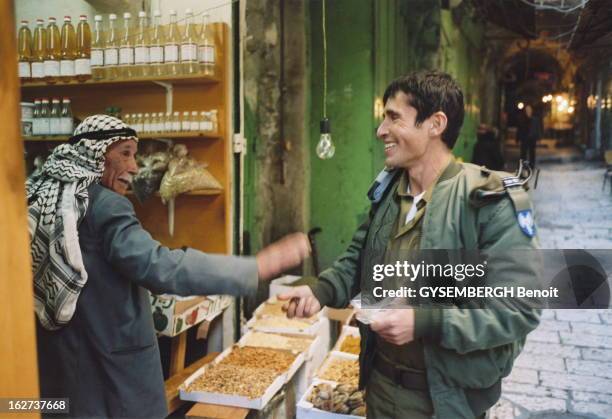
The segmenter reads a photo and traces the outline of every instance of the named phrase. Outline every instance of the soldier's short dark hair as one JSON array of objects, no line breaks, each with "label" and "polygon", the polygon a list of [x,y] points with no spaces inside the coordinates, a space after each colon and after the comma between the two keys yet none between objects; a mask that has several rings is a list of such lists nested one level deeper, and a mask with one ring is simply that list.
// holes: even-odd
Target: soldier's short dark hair
[{"label": "soldier's short dark hair", "polygon": [[384,93],[383,100],[385,104],[389,98],[393,97],[400,91],[405,93],[408,97],[408,104],[416,109],[417,113],[415,123],[417,127],[434,113],[439,111],[444,112],[448,120],[446,128],[442,135],[442,139],[447,146],[452,149],[458,137],[464,118],[464,109],[463,94],[458,84],[449,74],[438,71],[416,71],[396,79],[389,84]]}]

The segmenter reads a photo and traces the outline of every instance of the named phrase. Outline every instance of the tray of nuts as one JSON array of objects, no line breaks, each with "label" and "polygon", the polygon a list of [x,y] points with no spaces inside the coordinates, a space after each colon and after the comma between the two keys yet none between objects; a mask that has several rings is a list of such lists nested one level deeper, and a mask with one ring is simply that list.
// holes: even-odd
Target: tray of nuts
[{"label": "tray of nuts", "polygon": [[359,355],[360,351],[360,336],[359,329],[355,327],[349,326],[343,326],[342,331],[333,350],[356,355]]},{"label": "tray of nuts", "polygon": [[[287,316],[286,312],[283,310],[283,306],[289,302],[287,301],[278,300],[275,295],[266,301],[259,305],[253,313],[254,317],[282,317],[286,318]],[[323,309],[312,316],[308,318],[301,318],[300,320],[308,322],[312,324],[316,322],[323,315],[324,311]]]},{"label": "tray of nuts", "polygon": [[359,365],[358,356],[342,352],[332,351],[328,356],[316,375],[319,379],[337,382],[343,384],[349,384],[357,386],[359,382]]},{"label": "tray of nuts", "polygon": [[246,324],[246,328],[250,330],[255,330],[263,332],[276,333],[302,334],[311,335],[317,335],[322,325],[322,321],[319,319],[313,323],[307,319],[297,318],[292,318],[290,319],[285,316],[272,316],[266,315],[264,316],[253,316]]},{"label": "tray of nuts", "polygon": [[366,417],[366,408],[364,395],[363,391],[358,390],[357,386],[345,384],[340,384],[335,382],[315,379],[311,385],[297,405],[297,419],[354,419]]},{"label": "tray of nuts", "polygon": [[180,388],[180,398],[183,400],[242,407],[261,410],[278,391],[287,380],[294,374],[304,361],[304,354],[267,348],[245,347],[234,345],[221,353],[213,362],[202,367],[188,378]]}]

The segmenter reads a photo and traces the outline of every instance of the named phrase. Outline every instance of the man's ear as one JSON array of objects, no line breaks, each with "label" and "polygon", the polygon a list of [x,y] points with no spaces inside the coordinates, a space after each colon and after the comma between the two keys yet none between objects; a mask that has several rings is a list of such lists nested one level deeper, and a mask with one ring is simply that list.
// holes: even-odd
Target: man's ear
[{"label": "man's ear", "polygon": [[429,135],[433,137],[441,137],[447,126],[448,121],[446,116],[444,112],[438,111],[431,115],[429,119],[430,120],[429,125],[430,123]]}]

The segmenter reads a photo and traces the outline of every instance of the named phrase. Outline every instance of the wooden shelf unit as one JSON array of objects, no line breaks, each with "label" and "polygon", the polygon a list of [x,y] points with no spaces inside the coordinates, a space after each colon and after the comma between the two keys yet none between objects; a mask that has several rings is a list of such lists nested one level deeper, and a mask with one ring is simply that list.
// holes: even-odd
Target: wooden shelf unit
[{"label": "wooden shelf unit", "polygon": [[[30,83],[21,86],[21,101],[31,102],[40,97],[70,97],[74,115],[81,120],[90,115],[101,113],[110,106],[120,106],[123,114],[169,111],[168,104],[172,103],[172,111],[197,111],[217,109],[218,133],[184,132],[140,134],[139,139],[169,138],[186,144],[192,157],[200,162],[208,164],[207,170],[221,183],[223,189],[196,191],[179,196],[175,203],[175,222],[174,235],[170,236],[168,229],[168,207],[158,199],[151,199],[141,205],[132,193],[128,197],[133,203],[137,215],[145,229],[157,240],[170,248],[191,247],[211,253],[232,254],[232,153],[231,130],[230,59],[228,46],[231,39],[228,25],[224,23],[214,23],[215,41],[217,53],[217,66],[214,77],[199,75],[194,76],[133,78],[125,80],[75,82],[54,84]],[[166,381],[167,400],[172,412],[183,403],[178,398],[178,385],[198,367],[214,358],[214,353],[185,369],[184,354],[172,353],[173,364],[176,373]],[[67,141],[68,136],[48,136],[44,137],[23,137],[29,160],[43,147]],[[171,90],[156,82],[172,83]],[[184,345],[173,345],[184,351]],[[172,100],[168,101],[167,94],[172,94]],[[180,334],[174,340],[182,339]]]}]

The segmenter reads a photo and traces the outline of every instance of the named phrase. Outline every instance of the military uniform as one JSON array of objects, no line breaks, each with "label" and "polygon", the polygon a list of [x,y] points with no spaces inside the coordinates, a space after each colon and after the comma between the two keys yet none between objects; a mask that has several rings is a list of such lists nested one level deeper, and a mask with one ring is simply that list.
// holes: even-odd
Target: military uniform
[{"label": "military uniform", "polygon": [[[357,231],[347,251],[328,269],[320,274],[319,281],[311,288],[321,304],[343,308],[357,292],[371,289],[373,265],[400,260],[409,250],[438,249],[483,249],[489,252],[488,286],[532,286],[538,275],[537,260],[518,260],[508,249],[534,249],[538,247],[528,197],[517,180],[503,173],[490,171],[471,164],[459,163],[452,159],[419,203],[415,217],[408,224],[402,223],[413,199],[406,193],[408,178],[401,171],[384,173],[368,193],[373,203],[368,219]],[[365,325],[360,325],[362,340],[360,359],[360,386],[366,388],[368,415],[374,417],[400,417],[473,418],[481,415],[498,400],[501,392],[501,379],[511,371],[513,362],[523,346],[525,337],[539,323],[539,312],[525,305],[516,310],[415,308],[415,340],[407,345],[392,345],[381,339]]]}]

